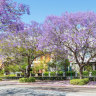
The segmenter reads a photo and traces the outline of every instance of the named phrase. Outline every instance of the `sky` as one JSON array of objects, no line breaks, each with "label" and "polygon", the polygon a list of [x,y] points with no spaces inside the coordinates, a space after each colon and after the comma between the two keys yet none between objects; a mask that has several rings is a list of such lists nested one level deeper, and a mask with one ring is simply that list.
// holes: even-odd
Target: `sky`
[{"label": "sky", "polygon": [[36,21],[40,23],[43,23],[46,17],[52,15],[60,16],[61,15],[65,12],[67,11],[68,12],[76,12],[85,11],[83,12],[88,11],[92,11],[96,12],[96,0],[12,0],[18,2],[18,3],[22,3],[28,5],[29,5],[30,9],[30,13],[32,14],[28,15],[24,15],[22,16],[22,20],[26,23],[30,23],[32,21]]}]

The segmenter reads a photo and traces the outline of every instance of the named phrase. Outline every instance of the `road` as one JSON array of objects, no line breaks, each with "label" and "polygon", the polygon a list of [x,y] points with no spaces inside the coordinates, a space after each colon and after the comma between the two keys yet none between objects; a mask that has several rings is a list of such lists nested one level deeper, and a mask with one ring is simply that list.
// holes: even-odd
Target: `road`
[{"label": "road", "polygon": [[40,82],[34,83],[29,83],[23,84],[25,83],[18,83],[18,81],[1,81],[0,84],[0,96],[96,96],[96,88],[94,87],[95,88],[87,87],[89,88],[83,87],[72,87],[68,86],[70,87],[66,86],[68,87],[64,86],[48,86],[48,82],[43,84],[43,83],[42,81],[40,85]]}]

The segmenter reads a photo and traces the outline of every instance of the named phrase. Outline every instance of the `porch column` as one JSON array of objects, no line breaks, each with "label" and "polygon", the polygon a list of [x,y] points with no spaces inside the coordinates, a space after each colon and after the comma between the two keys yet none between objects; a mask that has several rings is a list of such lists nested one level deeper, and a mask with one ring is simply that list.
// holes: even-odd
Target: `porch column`
[{"label": "porch column", "polygon": [[50,71],[49,73],[49,78],[50,76]]},{"label": "porch column", "polygon": [[76,71],[75,73],[75,77],[79,76],[78,75]]},{"label": "porch column", "polygon": [[95,65],[92,65],[93,70],[95,70]]},{"label": "porch column", "polygon": [[44,73],[42,73],[42,78],[44,75]]},{"label": "porch column", "polygon": [[63,77],[65,77],[65,72],[63,72]]},{"label": "porch column", "polygon": [[83,71],[86,71],[84,69],[83,67]]}]

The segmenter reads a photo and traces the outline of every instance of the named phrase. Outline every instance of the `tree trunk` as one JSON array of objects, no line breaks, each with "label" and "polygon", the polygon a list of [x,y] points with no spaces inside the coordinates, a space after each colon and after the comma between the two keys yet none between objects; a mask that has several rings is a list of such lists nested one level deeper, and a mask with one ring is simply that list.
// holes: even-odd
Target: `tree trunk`
[{"label": "tree trunk", "polygon": [[67,67],[65,63],[64,62],[64,66],[65,76],[67,76],[67,73],[66,72],[70,70],[67,70]]},{"label": "tree trunk", "polygon": [[80,79],[84,78],[83,77],[83,68],[81,66],[80,71]]},{"label": "tree trunk", "polygon": [[27,73],[27,77],[31,76],[30,75],[31,65],[30,59],[31,60],[30,56],[28,56],[28,62]]}]

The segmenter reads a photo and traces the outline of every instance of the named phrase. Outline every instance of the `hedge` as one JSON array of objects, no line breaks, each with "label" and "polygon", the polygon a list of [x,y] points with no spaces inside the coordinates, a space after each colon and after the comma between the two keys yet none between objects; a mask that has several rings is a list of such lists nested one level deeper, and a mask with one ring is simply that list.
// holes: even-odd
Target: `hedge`
[{"label": "hedge", "polygon": [[30,77],[28,78],[21,78],[20,77],[19,82],[25,83],[23,82],[35,82],[35,78],[34,77]]},{"label": "hedge", "polygon": [[[65,72],[61,71],[57,71],[57,74],[56,73],[56,72],[50,72],[50,76],[54,76],[53,77],[57,75],[58,77],[59,76],[63,76],[63,73]],[[66,71],[66,76],[72,76],[70,75],[75,76],[75,71]],[[44,72],[44,76],[49,76],[49,72]]]},{"label": "hedge", "polygon": [[23,82],[27,82],[28,78],[21,78],[20,77],[19,82],[25,83]]},{"label": "hedge", "polygon": [[44,76],[49,76],[49,72],[44,72]]},{"label": "hedge", "polygon": [[67,71],[66,74],[66,76],[72,76],[70,75],[75,76],[75,71]]},{"label": "hedge", "polygon": [[0,78],[0,81],[2,81],[2,78]]},{"label": "hedge", "polygon": [[89,72],[87,71],[83,71],[83,76],[89,76]]},{"label": "hedge", "polygon": [[77,85],[84,85],[88,83],[89,82],[89,78],[85,78],[83,79],[74,79],[70,80],[70,84]]},{"label": "hedge", "polygon": [[92,76],[96,76],[96,71],[94,71],[96,70],[92,71]]},{"label": "hedge", "polygon": [[52,76],[56,76],[56,72],[50,72],[51,77]]},{"label": "hedge", "polygon": [[[87,71],[83,71],[83,76],[89,76],[89,72]],[[90,72],[92,72],[92,76],[96,76],[96,70],[92,71]],[[80,73],[79,72],[79,74],[80,74]]]},{"label": "hedge", "polygon": [[33,77],[37,80],[66,80],[66,77],[62,77],[64,76],[60,77],[56,76],[58,77]]},{"label": "hedge", "polygon": [[16,77],[16,74],[10,74],[8,75],[0,75],[0,77]]},{"label": "hedge", "polygon": [[[58,71],[57,74],[57,76],[63,76],[63,71]],[[56,72],[50,72],[50,76],[54,76],[52,77],[56,76]],[[44,72],[44,76],[49,76],[49,72]]]},{"label": "hedge", "polygon": [[63,71],[58,71],[57,76],[63,76]]},{"label": "hedge", "polygon": [[29,77],[27,82],[35,82],[35,78],[33,77]]},{"label": "hedge", "polygon": [[16,74],[10,74],[8,75],[4,75],[4,77],[16,77]]}]

